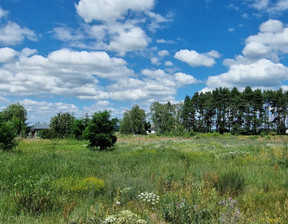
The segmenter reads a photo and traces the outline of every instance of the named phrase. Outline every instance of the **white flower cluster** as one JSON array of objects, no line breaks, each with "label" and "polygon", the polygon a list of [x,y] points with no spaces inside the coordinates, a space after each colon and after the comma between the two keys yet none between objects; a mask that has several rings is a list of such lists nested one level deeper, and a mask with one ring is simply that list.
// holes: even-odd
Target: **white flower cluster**
[{"label": "white flower cluster", "polygon": [[121,224],[128,223],[143,224],[147,224],[147,222],[139,217],[139,216],[133,213],[129,210],[123,210],[125,211],[120,211],[119,213],[115,215],[111,215],[106,218],[103,222],[103,224]]},{"label": "white flower cluster", "polygon": [[131,191],[132,187],[127,187],[123,189],[119,192],[121,193],[124,194],[122,193],[126,193],[130,191]]},{"label": "white flower cluster", "polygon": [[145,202],[147,202],[153,205],[158,204],[160,199],[159,196],[158,196],[155,194],[151,192],[144,192],[140,194],[139,193],[138,198],[141,200]]}]

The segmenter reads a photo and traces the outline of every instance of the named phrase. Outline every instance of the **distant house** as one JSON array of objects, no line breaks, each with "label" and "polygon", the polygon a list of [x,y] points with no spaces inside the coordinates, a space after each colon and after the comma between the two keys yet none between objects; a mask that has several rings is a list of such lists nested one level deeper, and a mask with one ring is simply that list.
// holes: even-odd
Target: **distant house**
[{"label": "distant house", "polygon": [[150,128],[145,132],[148,134],[155,134],[156,132],[157,127],[156,129],[156,127],[152,127]]},{"label": "distant house", "polygon": [[37,138],[38,136],[39,131],[44,130],[48,130],[50,128],[49,125],[50,124],[36,124],[35,126],[31,127],[30,132],[30,136],[33,138]]}]

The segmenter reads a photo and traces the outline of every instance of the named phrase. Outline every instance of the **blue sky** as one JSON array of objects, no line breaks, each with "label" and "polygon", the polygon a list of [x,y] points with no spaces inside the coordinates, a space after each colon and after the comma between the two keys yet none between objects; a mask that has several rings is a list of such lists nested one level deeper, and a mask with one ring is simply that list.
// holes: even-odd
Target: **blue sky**
[{"label": "blue sky", "polygon": [[124,111],[136,104],[148,111],[151,104],[156,101],[177,103],[183,100],[186,95],[192,95],[197,91],[210,91],[218,87],[238,88],[242,89],[248,85],[254,88],[271,89],[283,88],[288,91],[288,0],[179,0],[76,0],[72,1],[64,0],[1,0],[0,5],[0,109],[17,102],[24,106],[28,113],[29,122],[47,122],[60,111],[73,113],[78,117],[107,109],[111,111],[113,116],[121,117]]}]

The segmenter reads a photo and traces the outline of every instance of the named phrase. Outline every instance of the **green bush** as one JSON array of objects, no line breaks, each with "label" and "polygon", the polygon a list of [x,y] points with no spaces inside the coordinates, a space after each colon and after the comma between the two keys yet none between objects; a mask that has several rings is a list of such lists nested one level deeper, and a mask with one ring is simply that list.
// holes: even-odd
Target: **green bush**
[{"label": "green bush", "polygon": [[102,112],[100,112],[92,114],[92,118],[85,131],[85,136],[89,142],[89,147],[93,149],[98,148],[100,149],[100,151],[104,150],[111,147],[116,143],[117,139],[114,132],[114,128],[116,124],[116,120],[114,119],[110,119],[110,112],[106,111]]},{"label": "green bush", "polygon": [[47,129],[39,131],[38,136],[43,139],[51,139],[55,138],[55,133],[50,129]]},{"label": "green bush", "polygon": [[0,119],[0,151],[1,149],[5,151],[13,149],[17,144],[17,143],[15,140],[16,135],[17,135],[16,131],[12,122],[10,121],[4,122],[6,121],[1,121],[1,116]]}]

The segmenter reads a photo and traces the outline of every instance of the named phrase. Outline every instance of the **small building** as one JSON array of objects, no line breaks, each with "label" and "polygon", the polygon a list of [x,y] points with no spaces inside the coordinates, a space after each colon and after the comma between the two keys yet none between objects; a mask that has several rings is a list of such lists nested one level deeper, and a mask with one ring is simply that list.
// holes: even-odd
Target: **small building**
[{"label": "small building", "polygon": [[155,134],[156,132],[156,127],[152,127],[150,128],[145,132],[149,135],[150,134]]},{"label": "small building", "polygon": [[38,124],[34,125],[33,127],[31,127],[29,136],[33,137],[31,138],[36,138],[38,137],[38,133],[43,130],[48,130],[50,128],[49,125],[50,124]]}]

